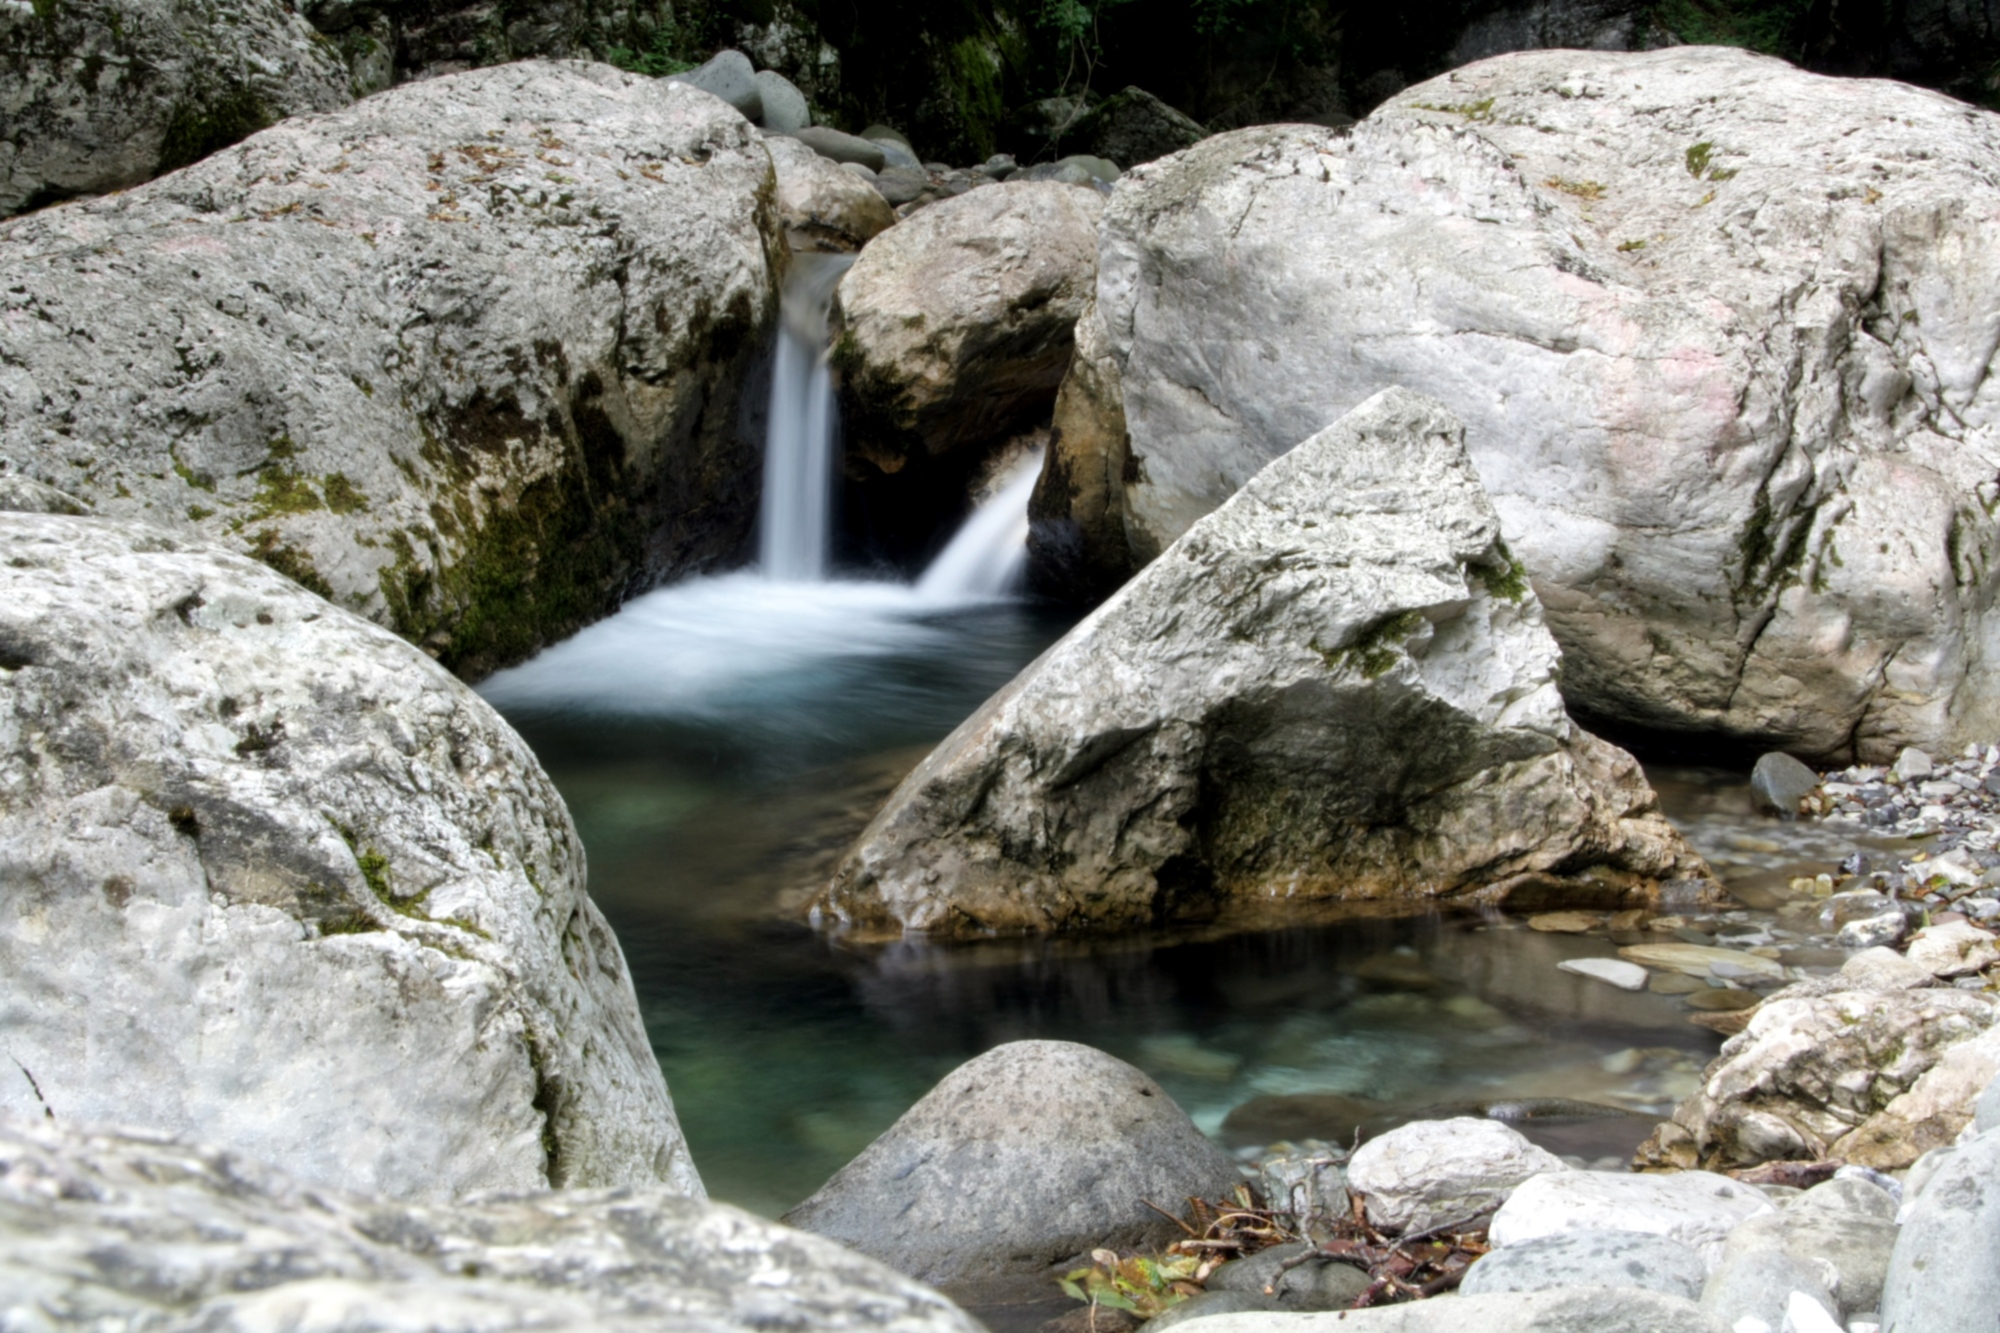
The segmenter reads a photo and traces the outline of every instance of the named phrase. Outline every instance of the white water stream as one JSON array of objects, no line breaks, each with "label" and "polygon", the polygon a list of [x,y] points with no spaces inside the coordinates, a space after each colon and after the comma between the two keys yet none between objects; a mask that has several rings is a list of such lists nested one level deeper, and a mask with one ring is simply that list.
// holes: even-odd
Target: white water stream
[{"label": "white water stream", "polygon": [[847,256],[797,255],[782,300],[783,323],[773,371],[757,570],[692,579],[634,598],[616,615],[481,683],[481,693],[503,709],[698,717],[738,716],[805,704],[839,672],[863,662],[943,650],[954,633],[940,618],[1006,601],[1019,589],[1026,566],[1027,504],[1039,467],[1039,455],[1024,456],[914,583],[829,578],[839,431],[835,393],[825,351],[832,294],[852,261]]}]

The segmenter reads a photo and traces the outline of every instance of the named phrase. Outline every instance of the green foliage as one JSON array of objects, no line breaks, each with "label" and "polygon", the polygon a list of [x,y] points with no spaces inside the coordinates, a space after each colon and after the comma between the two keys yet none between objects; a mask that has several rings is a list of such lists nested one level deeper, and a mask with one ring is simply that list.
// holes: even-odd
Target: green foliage
[{"label": "green foliage", "polygon": [[1813,0],[1657,0],[1652,9],[1653,20],[1691,44],[1739,46],[1768,54],[1797,56],[1802,46],[1803,28],[1813,6]]},{"label": "green foliage", "polygon": [[1195,1277],[1203,1261],[1197,1256],[1132,1256],[1122,1258],[1110,1250],[1092,1250],[1093,1267],[1074,1270],[1058,1281],[1063,1291],[1074,1299],[1126,1311],[1146,1320],[1162,1313],[1202,1290]]},{"label": "green foliage", "polygon": [[678,22],[668,19],[660,22],[653,30],[650,40],[644,48],[636,50],[625,46],[608,46],[604,52],[604,61],[629,72],[656,78],[684,72],[694,68],[700,63],[694,56],[692,36]]}]

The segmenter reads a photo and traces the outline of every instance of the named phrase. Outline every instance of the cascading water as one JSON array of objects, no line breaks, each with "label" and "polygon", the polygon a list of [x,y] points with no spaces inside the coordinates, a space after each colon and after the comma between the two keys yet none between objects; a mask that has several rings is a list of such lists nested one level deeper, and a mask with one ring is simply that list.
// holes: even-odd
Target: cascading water
[{"label": "cascading water", "polygon": [[852,255],[796,254],[781,297],[781,326],[772,378],[760,519],[760,564],[765,578],[785,582],[819,582],[826,578],[829,557],[838,420],[826,350],[831,299],[841,277],[853,263]]},{"label": "cascading water", "polygon": [[927,567],[916,585],[919,598],[933,603],[993,598],[1017,591],[1026,569],[1028,528],[1027,506],[1039,473],[1042,454],[1038,451],[1024,456],[1010,471],[1000,487],[966,520],[947,547]]}]

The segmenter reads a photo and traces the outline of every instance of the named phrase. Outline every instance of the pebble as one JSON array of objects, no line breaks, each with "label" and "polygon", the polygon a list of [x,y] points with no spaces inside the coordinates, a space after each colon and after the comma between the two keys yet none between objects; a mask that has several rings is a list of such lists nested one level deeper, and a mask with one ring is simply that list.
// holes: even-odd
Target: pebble
[{"label": "pebble", "polygon": [[1535,915],[1528,918],[1527,923],[1532,930],[1547,933],[1581,933],[1589,931],[1602,924],[1604,918],[1597,914],[1577,911],[1563,911]]}]

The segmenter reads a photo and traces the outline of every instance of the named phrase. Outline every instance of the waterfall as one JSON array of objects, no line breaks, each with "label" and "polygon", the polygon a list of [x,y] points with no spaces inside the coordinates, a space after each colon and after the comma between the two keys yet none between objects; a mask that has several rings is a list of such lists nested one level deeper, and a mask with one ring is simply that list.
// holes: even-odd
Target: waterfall
[{"label": "waterfall", "polygon": [[1025,455],[1010,471],[996,493],[977,507],[945,548],[924,571],[916,587],[921,600],[947,602],[998,597],[1016,590],[1026,569],[1028,526],[1027,506],[1039,473],[1041,456],[1039,451]]},{"label": "waterfall", "polygon": [[760,519],[760,563],[765,579],[789,582],[819,582],[825,580],[829,558],[838,431],[838,419],[826,352],[829,315],[834,289],[854,258],[847,255],[796,253],[781,296],[781,328],[772,378]]}]

